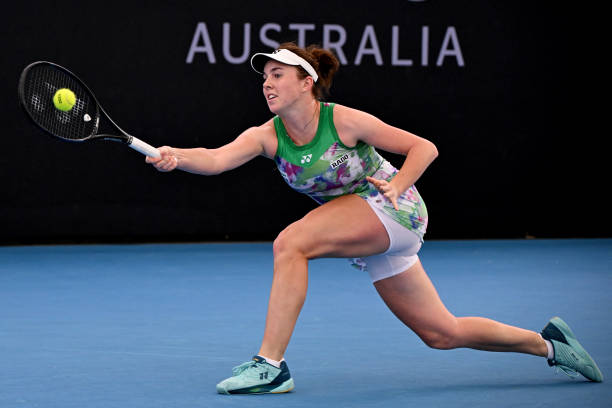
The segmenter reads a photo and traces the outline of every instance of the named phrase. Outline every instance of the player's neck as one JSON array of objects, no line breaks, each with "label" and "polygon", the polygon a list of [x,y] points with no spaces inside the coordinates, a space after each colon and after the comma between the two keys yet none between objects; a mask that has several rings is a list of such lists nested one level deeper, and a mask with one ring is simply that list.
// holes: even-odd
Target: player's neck
[{"label": "player's neck", "polygon": [[302,107],[296,106],[296,109],[291,110],[281,116],[282,121],[289,136],[296,145],[301,146],[309,143],[314,139],[318,127],[320,110],[320,104],[316,99],[312,99]]}]

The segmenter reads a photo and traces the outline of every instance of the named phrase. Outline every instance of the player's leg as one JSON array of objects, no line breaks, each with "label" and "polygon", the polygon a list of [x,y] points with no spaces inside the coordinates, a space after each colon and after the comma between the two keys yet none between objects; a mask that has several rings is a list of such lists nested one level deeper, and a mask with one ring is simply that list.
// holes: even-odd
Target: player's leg
[{"label": "player's leg", "polygon": [[431,347],[439,349],[448,349],[464,347],[490,351],[503,351],[527,353],[542,356],[547,356],[547,346],[541,336],[535,332],[511,326],[488,319],[479,317],[456,317],[447,310],[422,266],[420,262],[416,262],[410,269],[392,277],[380,280],[374,283],[378,292],[393,313],[404,323],[419,335],[424,342]]},{"label": "player's leg", "polygon": [[383,252],[389,247],[389,240],[385,228],[364,199],[354,195],[340,197],[314,209],[303,218],[287,227],[274,242],[274,273],[263,340],[261,345],[260,354],[279,361],[283,356],[306,296],[308,279],[307,272],[307,264],[309,259],[324,257],[355,257]]},{"label": "player's leg", "polygon": [[217,391],[225,394],[248,393],[277,393],[291,391],[294,385],[286,363],[282,359],[305,299],[308,281],[307,266],[308,260],[321,257],[356,257],[384,252],[389,245],[389,238],[384,227],[367,202],[358,196],[350,195],[340,197],[313,210],[300,220],[292,224],[283,231],[274,242],[274,272],[263,341],[258,355],[254,359],[235,368],[234,375],[218,384]]},{"label": "player's leg", "polygon": [[[391,277],[376,281],[374,285],[383,299],[396,316],[419,335],[425,343],[434,348],[445,349],[464,347],[489,351],[516,352],[548,357],[549,366],[557,366],[570,376],[581,374],[590,381],[603,382],[603,375],[595,362],[578,341],[568,325],[558,317],[552,318],[543,330],[542,334],[497,322],[493,320],[479,317],[455,317],[446,309],[420,263],[418,262],[406,271]],[[544,339],[550,342],[548,347]]]}]

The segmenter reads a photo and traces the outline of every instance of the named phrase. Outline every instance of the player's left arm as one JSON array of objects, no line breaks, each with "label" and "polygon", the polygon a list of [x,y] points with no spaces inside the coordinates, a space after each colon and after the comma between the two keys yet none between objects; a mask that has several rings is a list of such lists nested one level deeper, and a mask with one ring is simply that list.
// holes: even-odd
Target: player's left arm
[{"label": "player's left arm", "polygon": [[334,106],[334,123],[341,139],[347,146],[355,146],[358,141],[362,141],[379,149],[407,156],[397,175],[388,183],[383,180],[367,179],[373,184],[390,200],[397,210],[397,198],[415,183],[431,163],[438,155],[438,150],[433,143],[412,133],[387,124],[374,116],[365,112],[338,105]]}]

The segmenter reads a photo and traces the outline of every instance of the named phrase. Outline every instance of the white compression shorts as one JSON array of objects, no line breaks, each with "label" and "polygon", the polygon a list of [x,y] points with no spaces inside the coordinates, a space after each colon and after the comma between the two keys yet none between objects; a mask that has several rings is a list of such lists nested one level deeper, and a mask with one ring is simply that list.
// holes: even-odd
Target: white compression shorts
[{"label": "white compression shorts", "polygon": [[357,259],[353,260],[354,265],[366,270],[369,274],[373,283],[380,280],[394,276],[408,269],[418,261],[418,256],[417,254],[421,247],[422,243],[418,235],[411,231],[394,220],[388,215],[368,202],[370,206],[385,227],[390,241],[389,248],[383,253]]}]

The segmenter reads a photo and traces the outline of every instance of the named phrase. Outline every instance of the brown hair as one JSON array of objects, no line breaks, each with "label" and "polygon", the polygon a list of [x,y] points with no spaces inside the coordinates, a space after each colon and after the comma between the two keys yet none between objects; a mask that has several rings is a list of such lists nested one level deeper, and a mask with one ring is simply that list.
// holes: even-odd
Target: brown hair
[{"label": "brown hair", "polygon": [[[333,53],[316,45],[310,45],[304,49],[298,46],[293,42],[286,42],[278,46],[278,49],[286,49],[296,54],[306,60],[315,70],[319,76],[312,89],[313,94],[317,100],[321,100],[329,94],[334,74],[338,71],[340,64],[338,60]],[[300,80],[310,75],[300,66],[296,66]]]}]

